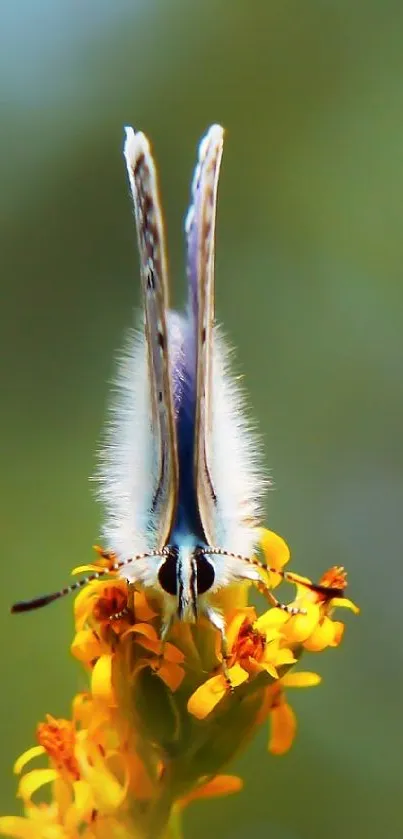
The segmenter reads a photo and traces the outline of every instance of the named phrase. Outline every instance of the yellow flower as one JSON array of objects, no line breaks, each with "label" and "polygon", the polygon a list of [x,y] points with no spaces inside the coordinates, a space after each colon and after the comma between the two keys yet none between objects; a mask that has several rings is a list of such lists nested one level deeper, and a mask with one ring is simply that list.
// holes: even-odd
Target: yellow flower
[{"label": "yellow flower", "polygon": [[[103,722],[110,725],[103,733],[99,727],[96,734],[93,728],[90,737],[88,729],[78,727],[76,722],[54,718],[48,715],[47,720],[37,726],[37,734],[39,745],[30,749],[19,758],[15,765],[16,774],[20,774],[29,762],[43,754],[49,758],[49,767],[32,769],[21,777],[17,794],[23,799],[26,819],[6,818],[0,821],[0,831],[12,836],[53,838],[81,836],[80,827],[86,824],[93,829],[96,821],[97,829],[93,836],[99,836],[105,824],[112,825],[117,811],[120,821],[125,821],[125,803],[129,779],[124,757],[107,742],[111,739],[112,725],[104,716]],[[51,805],[38,807],[31,798],[37,791],[48,784],[52,785],[53,800]],[[132,834],[128,830],[127,837]]]},{"label": "yellow flower", "polygon": [[213,676],[200,685],[190,698],[188,704],[188,711],[199,719],[204,719],[227,694],[231,694],[239,686],[263,673],[274,679],[278,679],[278,668],[295,663],[296,660],[290,650],[281,646],[281,635],[276,629],[266,625],[266,614],[257,619],[256,611],[252,608],[237,611],[229,623],[227,630],[227,638],[229,655],[225,669],[221,668],[221,672]]},{"label": "yellow flower", "polygon": [[[112,679],[113,658],[119,651],[119,647],[130,645],[133,664],[133,677],[142,667],[149,667],[174,691],[181,683],[184,673],[181,665],[184,659],[184,654],[170,643],[163,644],[159,639],[156,629],[150,622],[159,615],[151,606],[142,592],[130,591],[125,580],[105,581],[98,580],[91,583],[77,596],[75,606],[76,634],[71,647],[72,654],[92,669],[92,692],[94,696],[102,696],[109,699],[110,703],[114,702]],[[141,619],[134,623],[135,617]]]},{"label": "yellow flower", "polygon": [[282,632],[287,643],[292,645],[301,644],[307,651],[321,651],[329,646],[333,647],[338,646],[343,636],[344,626],[340,621],[334,621],[332,617],[334,609],[338,607],[349,609],[357,614],[359,610],[353,602],[341,595],[347,584],[345,570],[341,567],[333,567],[324,573],[317,587],[309,579],[293,574],[292,581],[296,583],[297,595],[292,605],[301,610],[300,614],[289,617],[283,614],[273,616],[276,623],[282,623]]},{"label": "yellow flower", "polygon": [[[36,728],[38,744],[21,755],[14,769],[21,776],[17,793],[24,804],[24,816],[0,818],[0,833],[21,839],[165,839],[169,835],[180,836],[179,822],[183,808],[196,799],[229,794],[240,789],[242,781],[221,771],[266,720],[270,723],[269,752],[283,755],[291,746],[296,730],[296,717],[287,700],[285,689],[317,685],[321,679],[316,674],[291,670],[305,650],[316,651],[340,644],[344,626],[332,617],[336,606],[358,611],[356,606],[343,596],[347,578],[342,568],[329,569],[316,586],[308,579],[283,569],[290,559],[287,543],[273,532],[261,530],[261,547],[267,566],[260,569],[263,583],[273,589],[283,579],[296,586],[295,615],[272,606],[262,613],[247,604],[249,583],[228,587],[214,596],[214,607],[223,612],[226,628],[226,657],[220,635],[206,618],[193,625],[176,621],[169,641],[161,642],[162,605],[157,596],[137,590],[113,572],[114,556],[97,548],[99,558],[88,570],[108,569],[110,576],[87,583],[75,600],[75,635],[70,650],[90,674],[89,690],[74,697],[71,721],[50,716]],[[51,787],[51,804],[38,804],[32,798],[45,786]],[[47,764],[25,771],[29,762],[41,757]]]}]

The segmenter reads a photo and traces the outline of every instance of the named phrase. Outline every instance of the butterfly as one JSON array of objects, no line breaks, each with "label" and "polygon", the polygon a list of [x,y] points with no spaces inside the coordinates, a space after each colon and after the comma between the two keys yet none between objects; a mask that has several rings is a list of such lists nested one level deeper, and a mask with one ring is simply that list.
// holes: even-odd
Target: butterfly
[{"label": "butterfly", "polygon": [[234,581],[259,578],[259,571],[239,555],[252,556],[258,537],[257,526],[264,486],[259,445],[246,420],[239,388],[229,372],[228,351],[214,317],[214,251],[218,181],[223,148],[223,128],[213,124],[200,144],[185,227],[187,252],[188,302],[183,315],[169,310],[167,260],[156,170],[147,137],[128,127],[124,150],[136,222],[145,326],[121,368],[120,396],[103,456],[102,494],[109,516],[104,529],[105,542],[123,561],[141,553],[146,554],[126,567],[128,579],[146,588],[159,589],[164,599],[163,635],[167,632],[173,616],[193,623],[201,612],[223,632],[223,617],[211,604],[211,595]]},{"label": "butterfly", "polygon": [[223,128],[214,123],[201,141],[191,189],[191,201],[185,222],[188,299],[184,313],[170,311],[168,296],[168,271],[164,229],[156,169],[149,142],[144,133],[127,127],[124,151],[136,223],[143,308],[141,325],[131,337],[120,363],[111,420],[100,457],[99,493],[106,512],[103,533],[108,552],[117,559],[112,565],[49,595],[15,604],[11,611],[20,612],[43,606],[114,569],[131,584],[159,593],[162,603],[161,638],[166,637],[174,619],[193,623],[204,615],[225,639],[224,617],[215,604],[217,592],[234,583],[249,580],[262,589],[272,603],[294,614],[297,610],[279,603],[266,587],[255,554],[259,539],[259,524],[267,481],[261,467],[262,457],[259,441],[249,420],[239,383],[231,374],[228,347],[214,316],[214,254],[218,181],[223,148]]}]

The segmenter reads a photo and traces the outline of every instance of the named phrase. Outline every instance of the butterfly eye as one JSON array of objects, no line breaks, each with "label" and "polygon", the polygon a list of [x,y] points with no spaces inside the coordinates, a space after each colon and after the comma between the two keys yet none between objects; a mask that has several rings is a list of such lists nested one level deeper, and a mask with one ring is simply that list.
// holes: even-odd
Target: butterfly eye
[{"label": "butterfly eye", "polygon": [[204,594],[212,588],[215,578],[215,572],[212,564],[202,552],[196,556],[197,574],[197,591],[198,595]]},{"label": "butterfly eye", "polygon": [[177,594],[177,551],[171,549],[166,559],[160,567],[158,574],[158,580],[161,587],[168,594],[176,596]]}]

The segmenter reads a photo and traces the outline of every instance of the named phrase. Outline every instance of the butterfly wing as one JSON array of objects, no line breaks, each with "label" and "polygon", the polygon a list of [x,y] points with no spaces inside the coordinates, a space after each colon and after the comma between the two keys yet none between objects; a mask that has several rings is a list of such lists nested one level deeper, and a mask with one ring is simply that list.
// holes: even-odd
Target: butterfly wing
[{"label": "butterfly wing", "polygon": [[172,391],[170,377],[167,322],[168,296],[168,279],[163,224],[157,184],[156,171],[148,140],[142,132],[136,132],[131,128],[126,128],[125,155],[134,207],[137,231],[145,320],[145,332],[147,348],[153,437],[154,443],[154,487],[150,514],[156,523],[157,535],[156,549],[161,549],[169,540],[177,504],[178,488],[178,456]]},{"label": "butterfly wing", "polygon": [[196,402],[194,464],[197,499],[200,517],[207,542],[213,546],[216,542],[216,511],[217,499],[212,476],[211,465],[212,406],[211,402],[212,386],[214,307],[214,245],[218,179],[223,147],[223,129],[218,125],[212,125],[200,144],[199,155],[192,186],[192,199],[186,222],[186,229],[188,248],[188,275],[190,290],[190,316],[193,320],[195,340],[196,376]]}]

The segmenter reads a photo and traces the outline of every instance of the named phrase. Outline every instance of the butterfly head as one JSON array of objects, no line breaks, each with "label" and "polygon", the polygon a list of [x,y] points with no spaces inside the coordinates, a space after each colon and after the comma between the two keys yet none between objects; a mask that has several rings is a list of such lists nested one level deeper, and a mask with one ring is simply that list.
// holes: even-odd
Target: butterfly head
[{"label": "butterfly head", "polygon": [[215,573],[213,561],[206,554],[206,549],[199,545],[195,546],[183,544],[167,546],[164,560],[160,566],[158,573],[158,582],[164,593],[175,598],[175,611],[177,618],[190,622],[196,622],[198,615],[198,605],[200,597],[208,592],[213,588],[215,580]]}]

